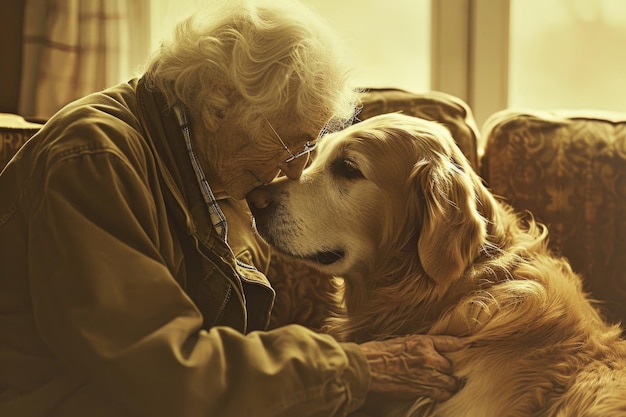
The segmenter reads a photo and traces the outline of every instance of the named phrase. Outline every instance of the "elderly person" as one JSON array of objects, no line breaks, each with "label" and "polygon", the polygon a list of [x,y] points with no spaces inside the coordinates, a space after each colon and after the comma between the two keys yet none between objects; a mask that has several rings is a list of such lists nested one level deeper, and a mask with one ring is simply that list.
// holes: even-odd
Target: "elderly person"
[{"label": "elderly person", "polygon": [[455,338],[418,336],[361,344],[341,343],[296,324],[265,331],[275,295],[265,275],[235,257],[230,241],[246,244],[250,223],[227,224],[222,205],[236,217],[245,212],[245,194],[280,174],[297,179],[318,139],[318,132],[330,121],[350,120],[355,108],[355,98],[329,30],[305,9],[294,3],[248,5],[229,1],[206,16],[181,22],[172,41],[161,46],[142,77],[75,101],[59,111],[18,153],[0,175],[0,416],[230,416],[340,416],[360,408],[368,394],[409,398],[424,394],[443,401],[457,388],[447,360],[438,353],[460,348]]}]

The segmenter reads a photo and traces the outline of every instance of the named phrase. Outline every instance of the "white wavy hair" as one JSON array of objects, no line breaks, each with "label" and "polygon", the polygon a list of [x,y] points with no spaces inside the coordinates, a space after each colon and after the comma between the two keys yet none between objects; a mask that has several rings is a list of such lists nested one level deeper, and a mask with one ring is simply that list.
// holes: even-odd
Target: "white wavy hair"
[{"label": "white wavy hair", "polygon": [[208,12],[194,14],[177,25],[173,38],[163,43],[148,63],[144,76],[149,86],[162,92],[165,96],[169,107],[178,104],[184,105],[194,118],[200,118],[207,129],[214,130],[227,111],[236,110],[241,116],[241,123],[252,129],[258,128],[263,118],[283,115],[287,111],[311,128],[318,129],[329,121],[340,126],[325,126],[324,130],[331,130],[351,122],[358,104],[357,92],[349,82],[350,73],[337,39],[331,30],[311,11],[296,1],[288,0],[271,1],[221,0]]}]

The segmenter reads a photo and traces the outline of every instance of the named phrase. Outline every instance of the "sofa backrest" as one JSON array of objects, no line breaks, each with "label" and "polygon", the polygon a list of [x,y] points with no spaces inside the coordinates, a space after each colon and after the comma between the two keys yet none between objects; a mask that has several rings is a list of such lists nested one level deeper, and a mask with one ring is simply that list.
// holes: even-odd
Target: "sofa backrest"
[{"label": "sofa backrest", "polygon": [[485,123],[482,133],[484,152],[481,163],[482,176],[493,193],[503,197],[519,212],[529,211],[538,220],[549,228],[551,249],[568,258],[574,270],[583,276],[585,290],[602,303],[601,307],[608,319],[626,324],[626,114],[591,111],[566,111],[536,112],[507,109],[492,115]]}]

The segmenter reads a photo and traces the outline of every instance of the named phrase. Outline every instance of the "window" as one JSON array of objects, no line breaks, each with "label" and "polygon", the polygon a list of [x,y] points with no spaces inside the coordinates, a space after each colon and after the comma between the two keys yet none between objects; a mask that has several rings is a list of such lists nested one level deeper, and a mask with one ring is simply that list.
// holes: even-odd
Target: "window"
[{"label": "window", "polygon": [[346,1],[328,0],[303,0],[303,2],[316,11],[340,36],[351,53],[351,59],[355,69],[354,74],[359,87],[392,87],[406,89],[410,91],[425,91],[430,89],[430,64],[431,0],[389,0],[385,1],[375,0]]},{"label": "window", "polygon": [[[343,41],[349,53],[348,60],[352,62],[355,69],[354,74],[357,84],[361,87],[394,87],[417,91],[427,90],[430,86],[430,0],[362,0],[358,1],[314,0],[300,0],[307,6],[317,12],[333,29]],[[154,51],[162,37],[169,37],[176,22],[190,14],[202,3],[197,0],[151,0],[151,47]]]},{"label": "window", "polygon": [[626,3],[621,0],[438,0],[433,2],[433,57],[432,88],[451,93],[463,99],[470,105],[479,126],[494,112],[509,107],[528,107],[538,109],[563,108],[587,108],[626,111],[626,55],[622,52],[626,39]]},{"label": "window", "polygon": [[[626,2],[622,0],[433,0],[300,0],[319,13],[342,38],[351,55],[357,83],[364,87],[395,87],[417,92],[431,90],[444,91],[465,100],[471,107],[479,126],[494,112],[508,107],[555,108],[588,108],[626,111],[626,54],[622,51],[626,42]],[[156,47],[159,38],[170,34],[175,23],[203,3],[197,0],[150,0],[152,48]]]},{"label": "window", "polygon": [[624,49],[626,42],[626,2],[619,0],[512,0],[510,12],[509,86],[508,105],[515,107],[550,108],[587,108],[626,111],[626,53]]},{"label": "window", "polygon": [[152,52],[157,49],[161,40],[166,38],[170,38],[173,32],[176,23],[190,15],[200,8],[202,2],[198,0],[149,0],[150,22],[149,29],[150,37],[150,48]]}]

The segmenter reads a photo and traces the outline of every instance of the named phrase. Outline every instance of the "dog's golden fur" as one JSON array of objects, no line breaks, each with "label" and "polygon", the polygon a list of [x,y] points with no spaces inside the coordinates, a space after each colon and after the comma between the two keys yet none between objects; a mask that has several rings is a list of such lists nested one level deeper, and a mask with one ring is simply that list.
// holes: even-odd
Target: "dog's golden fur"
[{"label": "dog's golden fur", "polygon": [[443,404],[430,404],[426,401],[390,406],[386,412],[393,415],[474,416],[486,417],[547,416],[626,416],[626,342],[620,339],[621,327],[606,324],[583,292],[581,281],[565,260],[552,255],[547,248],[547,230],[532,220],[522,221],[508,206],[495,199],[475,173],[445,128],[435,123],[396,113],[372,118],[323,139],[316,157],[297,182],[280,179],[252,194],[250,201],[259,233],[278,250],[302,259],[324,272],[343,277],[345,315],[329,320],[329,331],[339,339],[358,342],[411,333],[450,334],[466,338],[468,348],[450,355],[456,374],[467,381],[461,391]]}]

